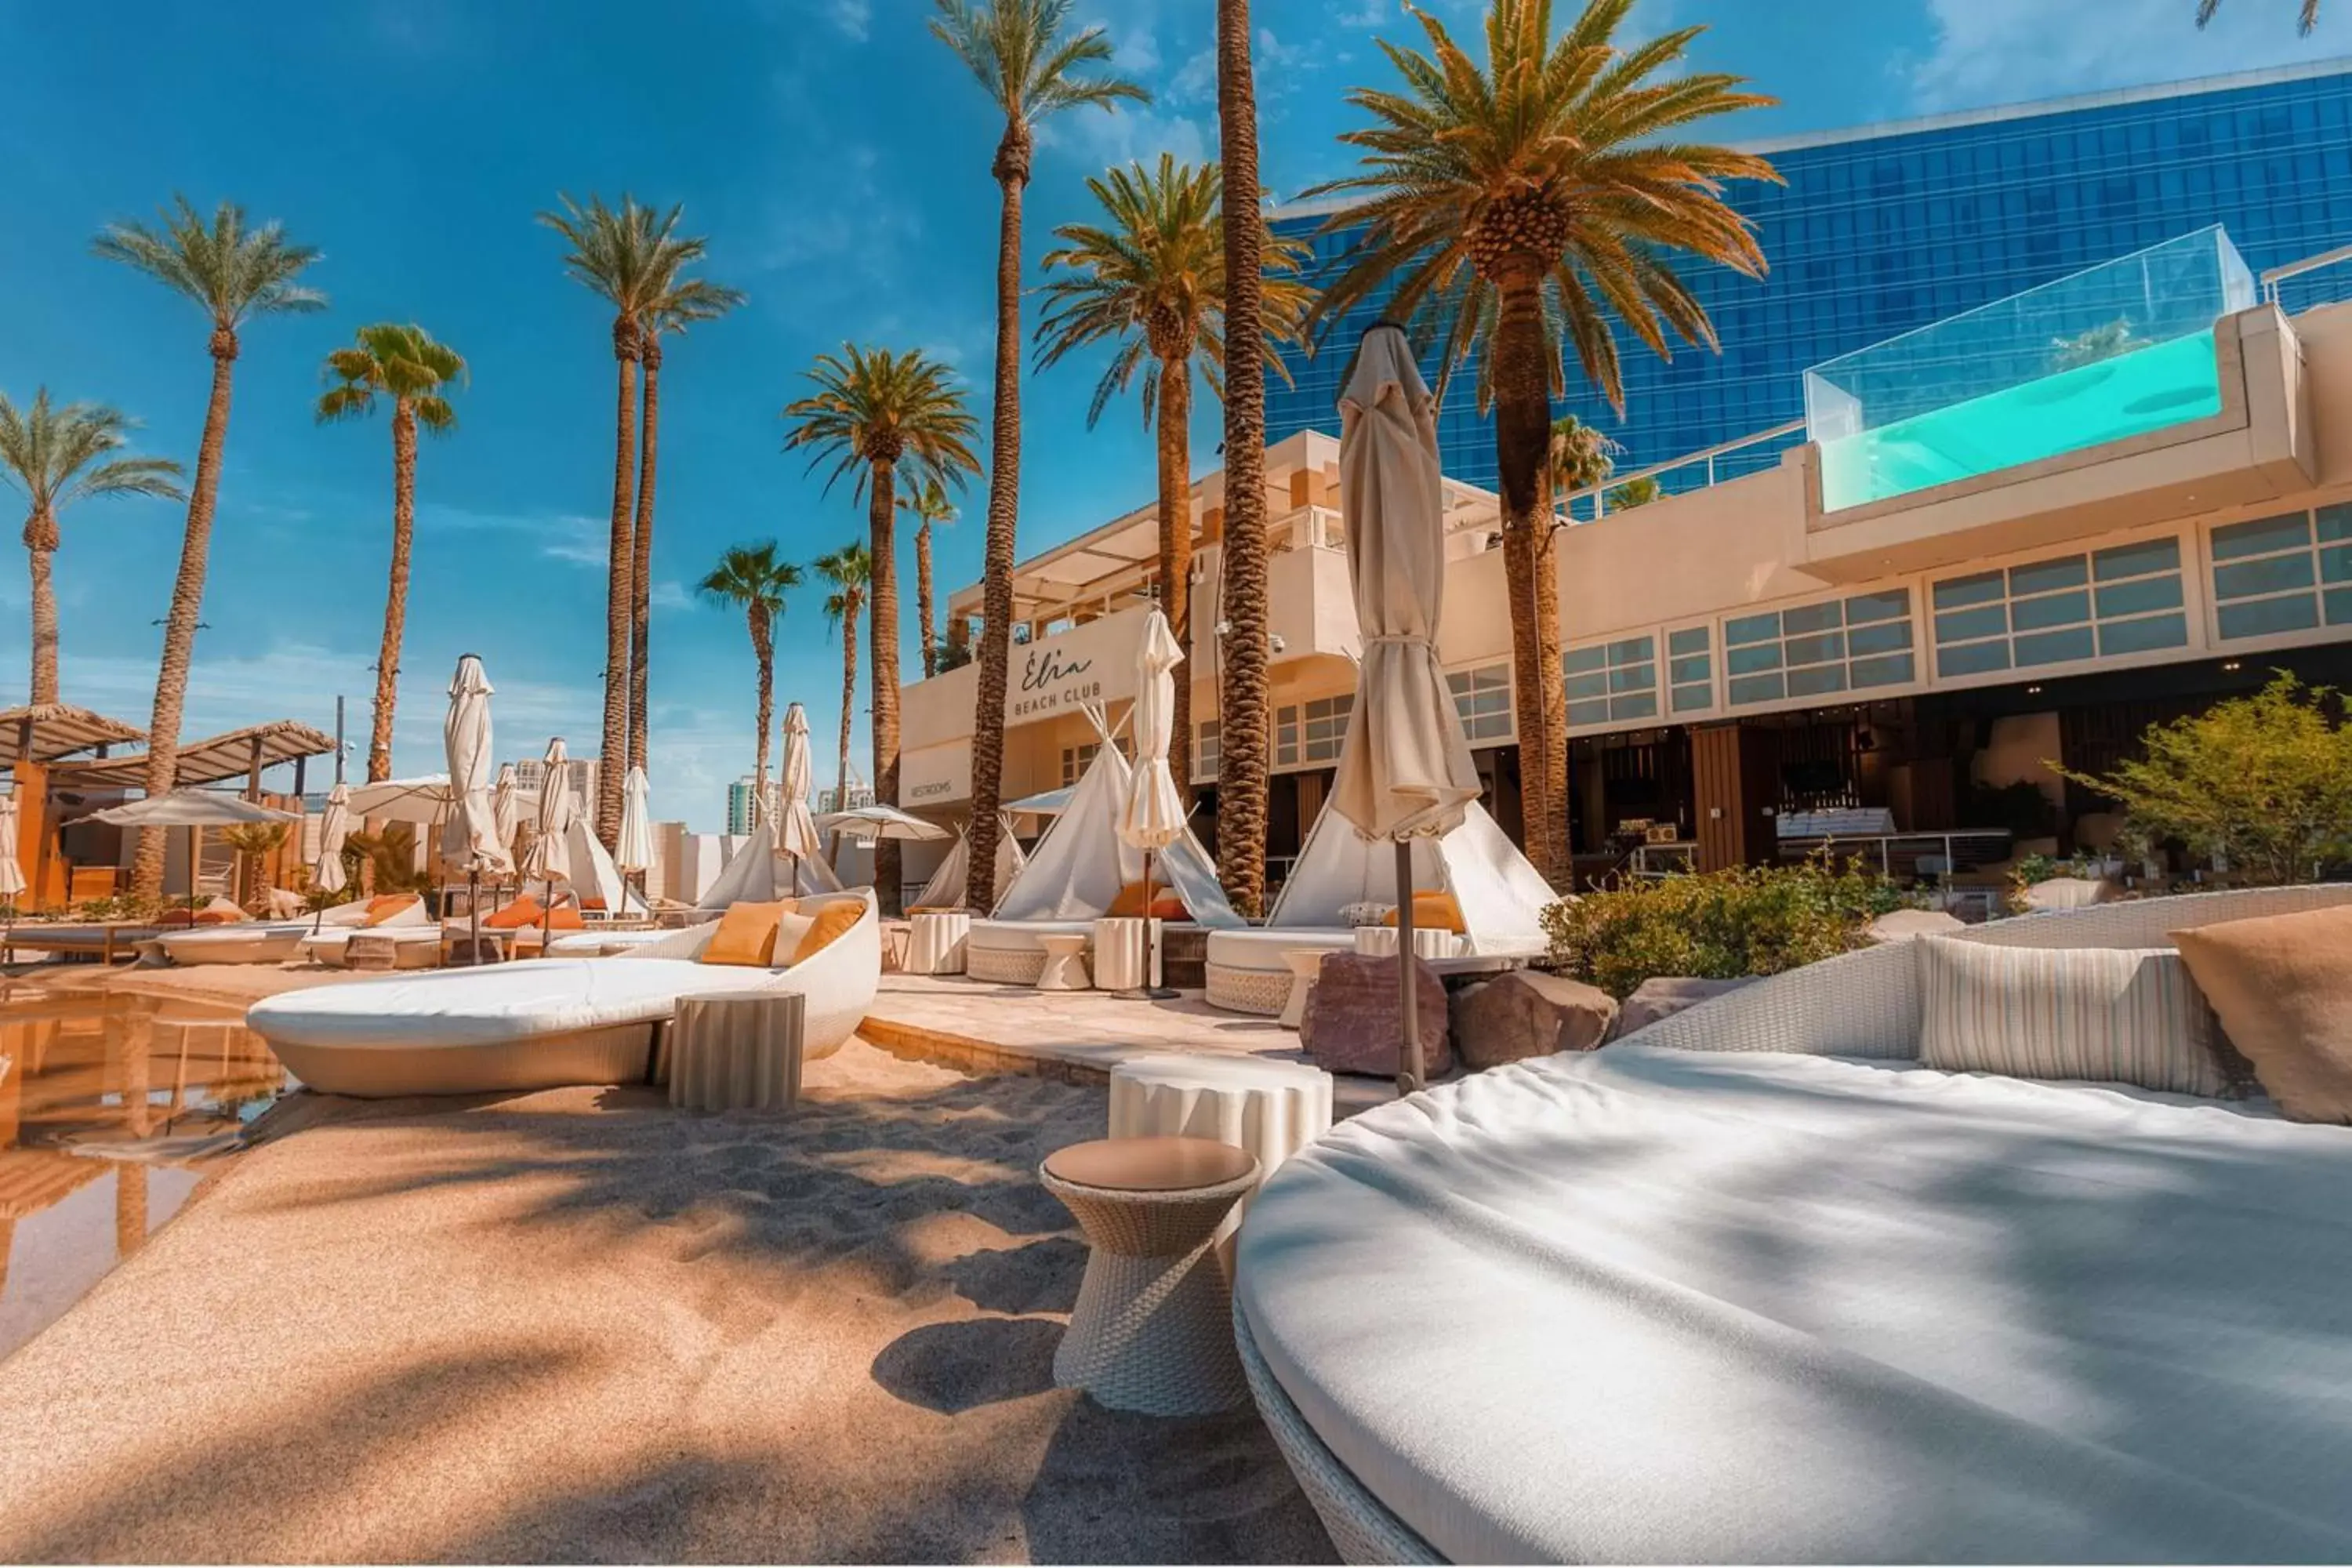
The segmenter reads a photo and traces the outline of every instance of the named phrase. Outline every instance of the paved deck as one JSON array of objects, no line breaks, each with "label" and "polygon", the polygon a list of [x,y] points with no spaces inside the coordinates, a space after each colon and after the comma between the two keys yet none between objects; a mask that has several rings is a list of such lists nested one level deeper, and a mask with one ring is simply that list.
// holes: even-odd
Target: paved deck
[{"label": "paved deck", "polygon": [[[1112,1067],[1133,1057],[1170,1053],[1222,1053],[1302,1060],[1297,1033],[1269,1020],[1209,1007],[1200,991],[1181,991],[1174,1000],[1152,1001],[1105,992],[1053,993],[963,979],[887,973],[859,1035],[882,1049],[971,1071],[1018,1073],[1086,1084],[1106,1084]],[[1349,1075],[1336,1079],[1335,1112],[1348,1116],[1394,1098],[1393,1085],[1385,1079]]]}]

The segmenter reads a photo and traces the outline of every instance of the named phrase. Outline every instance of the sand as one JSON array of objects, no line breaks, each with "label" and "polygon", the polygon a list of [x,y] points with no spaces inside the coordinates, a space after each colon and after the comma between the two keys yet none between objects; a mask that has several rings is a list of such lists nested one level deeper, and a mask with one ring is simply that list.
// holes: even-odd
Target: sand
[{"label": "sand", "polygon": [[970,1079],[853,1044],[809,1070],[807,1103],[792,1118],[681,1115],[646,1089],[567,1089],[485,1102],[289,1100],[190,1208],[0,1371],[0,1557],[44,1561],[1332,1561],[1330,1546],[1254,1413],[1180,1422],[1117,1415],[1051,1384],[1051,1363],[1086,1256],[1066,1214],[1034,1180],[1036,1161],[1057,1145],[1103,1132],[1102,1091],[1034,1078]]}]

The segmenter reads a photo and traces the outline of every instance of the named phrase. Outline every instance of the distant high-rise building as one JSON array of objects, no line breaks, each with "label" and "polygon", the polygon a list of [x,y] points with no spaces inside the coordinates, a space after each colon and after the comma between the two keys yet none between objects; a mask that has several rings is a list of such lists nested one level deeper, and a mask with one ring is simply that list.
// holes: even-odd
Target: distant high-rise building
[{"label": "distant high-rise building", "polygon": [[845,809],[851,809],[873,805],[876,799],[871,785],[855,784],[849,787],[845,805],[839,800],[840,791],[836,788],[821,788],[816,795],[814,809],[819,815]]},{"label": "distant high-rise building", "polygon": [[[757,824],[757,805],[755,781],[751,775],[745,775],[729,784],[727,793],[726,823],[725,832],[730,836],[744,836],[753,831]],[[768,793],[772,796],[774,785],[771,783]]]},{"label": "distant high-rise building", "polygon": [[[567,773],[576,805],[583,809],[590,807],[595,799],[598,773],[598,760],[593,757],[572,757],[568,762]],[[514,761],[518,789],[536,794],[541,790],[546,772],[543,757],[534,756]]]}]

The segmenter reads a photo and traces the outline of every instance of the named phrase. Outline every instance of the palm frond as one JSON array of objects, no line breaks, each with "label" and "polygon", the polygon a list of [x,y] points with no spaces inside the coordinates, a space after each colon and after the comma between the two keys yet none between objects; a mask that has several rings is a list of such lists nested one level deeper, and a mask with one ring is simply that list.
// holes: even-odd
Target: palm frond
[{"label": "palm frond", "polygon": [[102,495],[137,495],[173,500],[186,499],[177,480],[184,471],[180,464],[167,459],[122,456],[136,423],[111,406],[87,403],[55,405],[46,388],[39,388],[29,406],[20,408],[0,393],[0,478],[26,496],[35,512],[50,512],[81,500]]},{"label": "palm frond", "polygon": [[845,343],[841,354],[821,353],[806,375],[816,390],[787,405],[782,414],[789,426],[783,449],[811,453],[809,471],[831,462],[827,490],[845,474],[856,473],[855,493],[862,499],[872,465],[885,461],[906,468],[918,485],[935,479],[944,487],[961,488],[981,468],[972,446],[979,429],[961,386],[948,367],[918,350],[900,353]]},{"label": "palm frond", "polygon": [[93,242],[93,253],[144,273],[203,308],[216,328],[233,331],[254,315],[315,311],[326,308],[326,295],[299,282],[300,274],[321,257],[318,248],[289,243],[278,222],[252,226],[240,205],[219,203],[209,223],[184,195],[175,195],[173,204],[160,210],[154,226],[129,220],[108,226]]},{"label": "palm frond", "polygon": [[938,14],[929,20],[930,32],[965,64],[1011,125],[1024,128],[1066,109],[1091,107],[1114,110],[1119,102],[1151,102],[1150,90],[1126,79],[1102,74],[1079,75],[1080,68],[1106,66],[1114,55],[1107,35],[1098,26],[1070,33],[1071,0],[936,0]]}]

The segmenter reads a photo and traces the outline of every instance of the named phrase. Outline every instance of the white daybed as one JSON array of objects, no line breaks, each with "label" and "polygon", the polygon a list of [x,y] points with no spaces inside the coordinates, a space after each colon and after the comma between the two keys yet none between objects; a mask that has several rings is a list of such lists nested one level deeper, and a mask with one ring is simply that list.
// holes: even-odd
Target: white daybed
[{"label": "white daybed", "polygon": [[[1353,1119],[1281,1168],[1255,1198],[1238,1244],[1235,1329],[1262,1413],[1349,1561],[2341,1561],[2352,1556],[2352,1300],[2351,1129],[2284,1122],[2266,1104],[1931,1070],[1910,1062],[1921,1019],[1915,953],[1904,943],[1814,964],[1700,1005],[1597,1053],[1547,1058],[1486,1073]],[[1971,928],[1964,941],[2042,947],[2161,947],[2167,931],[2352,900],[2352,886],[2125,903]]]},{"label": "white daybed", "polygon": [[[388,937],[395,942],[395,967],[403,969],[430,968],[438,963],[444,932],[420,897],[377,925],[324,924],[316,933],[305,933],[297,940],[296,948],[301,958],[330,967],[346,967],[348,943],[355,934]],[[342,908],[359,908],[364,920],[365,900]]]},{"label": "white daybed", "polygon": [[328,910],[315,919],[282,921],[238,921],[166,933],[140,944],[142,957],[152,956],[179,966],[281,963],[299,958],[301,940],[318,931],[353,930],[366,918],[366,900],[355,900]]},{"label": "white daybed", "polygon": [[318,1090],[372,1098],[415,1094],[465,1094],[638,1080],[646,1075],[656,1026],[671,1017],[678,996],[774,988],[805,995],[803,1059],[820,1058],[838,1049],[863,1019],[877,986],[880,960],[878,925],[870,890],[801,900],[803,910],[845,898],[862,905],[858,923],[803,964],[776,969],[699,963],[696,958],[719,930],[715,923],[664,934],[667,940],[610,960],[560,958],[365,981],[288,994],[255,1004],[247,1019],[299,1080]]},{"label": "white daybed", "polygon": [[[1305,947],[1339,952],[1352,949],[1355,931],[1342,922],[1340,911],[1351,904],[1397,902],[1393,847],[1363,839],[1344,818],[1328,807],[1318,819],[1263,929],[1211,932],[1206,946],[1206,1000],[1223,1010],[1270,1016],[1283,1012],[1294,981],[1285,952]],[[1465,929],[1456,946],[1465,954],[1533,957],[1549,951],[1539,911],[1559,896],[1483,808],[1473,802],[1461,826],[1440,839],[1416,839],[1412,852],[1415,889],[1453,893],[1462,910]]]}]

